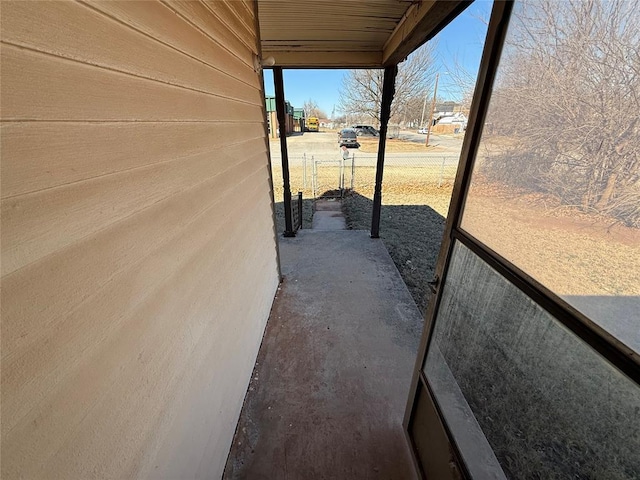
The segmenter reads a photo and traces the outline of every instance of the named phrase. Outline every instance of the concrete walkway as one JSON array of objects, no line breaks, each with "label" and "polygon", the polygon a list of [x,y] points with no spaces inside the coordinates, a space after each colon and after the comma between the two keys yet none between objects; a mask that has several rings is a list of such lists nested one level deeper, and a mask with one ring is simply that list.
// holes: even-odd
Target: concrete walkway
[{"label": "concrete walkway", "polygon": [[413,479],[415,474],[401,424],[407,400],[409,385],[422,326],[421,316],[381,240],[370,239],[367,232],[301,230],[295,238],[280,238],[280,247],[284,281],[275,300],[227,464],[224,479]]},{"label": "concrete walkway", "polygon": [[314,213],[312,223],[312,229],[325,231],[332,230],[346,230],[346,221],[342,211],[342,203],[340,199],[329,199],[321,198],[316,200],[314,206]]}]

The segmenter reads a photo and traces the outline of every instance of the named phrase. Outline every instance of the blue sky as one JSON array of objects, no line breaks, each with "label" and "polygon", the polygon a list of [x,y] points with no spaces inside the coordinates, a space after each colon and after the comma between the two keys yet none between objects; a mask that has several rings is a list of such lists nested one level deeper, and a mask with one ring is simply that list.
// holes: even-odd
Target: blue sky
[{"label": "blue sky", "polygon": [[[486,29],[486,25],[478,18],[489,19],[492,4],[492,0],[477,0],[436,36],[437,46],[436,55],[439,71],[444,72],[453,67],[455,59],[466,70],[475,74],[479,66]],[[309,99],[314,100],[330,116],[335,105],[336,113],[339,113],[339,89],[346,70],[332,69],[319,70],[311,69],[290,70],[284,69],[285,97],[294,107],[302,107],[304,102]],[[460,93],[448,75],[441,75],[438,88],[438,96],[446,100],[456,100]],[[274,95],[273,75],[271,70],[264,69],[266,95]]]}]

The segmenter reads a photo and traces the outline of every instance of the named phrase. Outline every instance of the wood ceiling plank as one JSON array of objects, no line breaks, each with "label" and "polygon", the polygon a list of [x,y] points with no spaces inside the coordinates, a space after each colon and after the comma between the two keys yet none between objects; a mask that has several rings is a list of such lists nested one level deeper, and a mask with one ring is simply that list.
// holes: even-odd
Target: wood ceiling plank
[{"label": "wood ceiling plank", "polygon": [[469,5],[471,0],[328,0],[310,5],[298,0],[258,0],[258,5],[263,53],[276,58],[277,65],[292,67],[330,66],[337,67],[384,66],[398,63],[427,40],[431,38]]},{"label": "wood ceiling plank", "polygon": [[377,68],[381,67],[382,56],[380,51],[367,52],[361,51],[322,51],[318,52],[300,51],[298,52],[263,49],[263,57],[274,57],[277,66],[292,68]]}]

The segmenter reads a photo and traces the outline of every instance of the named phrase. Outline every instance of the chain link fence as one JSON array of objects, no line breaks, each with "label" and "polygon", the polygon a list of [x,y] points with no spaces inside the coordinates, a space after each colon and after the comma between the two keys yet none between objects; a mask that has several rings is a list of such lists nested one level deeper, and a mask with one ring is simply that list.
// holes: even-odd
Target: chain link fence
[{"label": "chain link fence", "polygon": [[[424,155],[392,154],[386,155],[382,183],[383,203],[403,204],[408,203],[420,203],[419,199],[421,195],[434,189],[450,185],[454,182],[459,156],[435,155]],[[376,159],[369,157],[360,158],[356,155],[355,164],[355,171],[354,190],[364,196],[372,198],[375,186]]]},{"label": "chain link fence", "polygon": [[[303,192],[304,198],[317,198],[329,192],[352,190],[364,196],[372,198],[375,185],[375,175],[377,158],[375,154],[364,154],[349,150],[349,156],[343,159],[340,154],[306,154],[289,157],[290,184],[292,193]],[[421,192],[451,185],[454,181],[458,162],[458,155],[429,155],[391,154],[385,157],[383,183],[383,202],[385,197],[393,198],[393,203],[402,202],[402,196],[411,197],[419,196]],[[272,170],[276,202],[282,201],[282,170],[280,157],[272,158]]]}]

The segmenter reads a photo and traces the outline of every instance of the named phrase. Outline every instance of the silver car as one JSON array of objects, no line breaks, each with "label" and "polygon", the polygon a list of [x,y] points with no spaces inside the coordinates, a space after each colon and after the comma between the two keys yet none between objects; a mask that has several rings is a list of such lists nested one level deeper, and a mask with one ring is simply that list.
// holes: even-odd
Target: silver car
[{"label": "silver car", "polygon": [[349,128],[345,128],[340,131],[338,135],[339,135],[338,142],[340,147],[345,146],[348,148],[359,148],[360,145],[357,140],[357,134],[355,129]]}]

